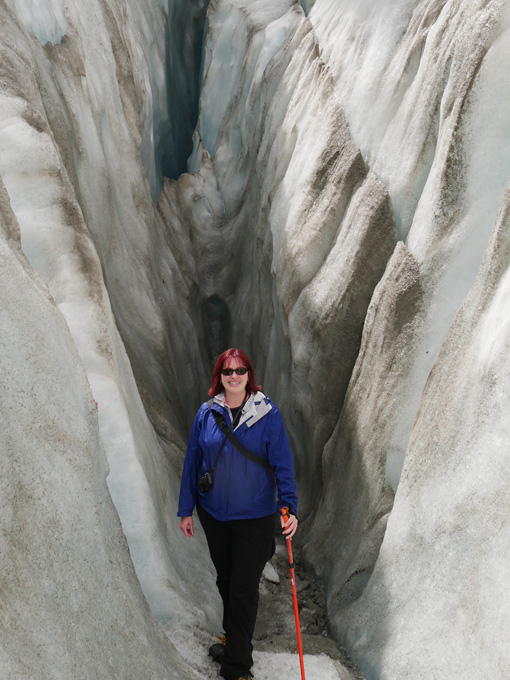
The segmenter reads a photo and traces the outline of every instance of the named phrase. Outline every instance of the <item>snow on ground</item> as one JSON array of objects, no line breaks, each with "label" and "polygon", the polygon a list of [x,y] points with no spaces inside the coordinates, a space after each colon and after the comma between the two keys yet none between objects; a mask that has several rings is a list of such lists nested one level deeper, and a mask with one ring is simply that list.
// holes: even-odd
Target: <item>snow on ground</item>
[{"label": "snow on ground", "polygon": [[[255,652],[254,657],[256,673],[257,680],[273,680],[277,677],[292,679],[301,677],[300,670],[299,656],[287,653],[277,653]],[[351,677],[348,670],[342,667],[339,662],[332,659],[323,653],[319,655],[304,655],[304,667],[307,680],[346,680]]]},{"label": "snow on ground", "polygon": [[[208,656],[208,646],[214,642],[206,631],[200,630],[190,634],[183,631],[178,641],[174,636],[172,640],[185,660],[202,680],[216,680],[221,677],[219,673],[220,666]],[[253,671],[255,680],[273,680],[277,678],[284,678],[288,680],[300,680],[301,676],[299,655],[292,653],[281,653],[254,651],[254,662]],[[318,655],[304,654],[304,664],[306,680],[352,680],[354,676],[337,660],[331,658],[322,652]]]}]

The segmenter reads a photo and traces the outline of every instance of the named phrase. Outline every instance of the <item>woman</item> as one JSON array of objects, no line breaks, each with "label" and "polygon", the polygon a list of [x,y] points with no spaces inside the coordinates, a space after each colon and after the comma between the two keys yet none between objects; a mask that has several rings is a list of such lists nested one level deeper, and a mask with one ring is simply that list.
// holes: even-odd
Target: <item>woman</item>
[{"label": "woman", "polygon": [[[277,510],[287,506],[290,517],[285,525],[281,517],[284,536],[290,537],[295,534],[298,522],[296,517],[297,501],[292,455],[280,410],[260,391],[256,383],[253,366],[245,353],[237,349],[229,349],[220,355],[214,367],[209,395],[214,398],[201,406],[195,419],[188,442],[182,477],[178,514],[181,518],[180,528],[188,538],[194,535],[192,512],[195,507],[206,536],[211,557],[217,572],[217,584],[223,603],[223,625],[225,633],[225,646],[217,644],[210,647],[210,654],[221,663],[221,675],[227,680],[251,680],[252,654],[252,640],[257,613],[259,581],[266,562],[274,555],[274,517]],[[212,474],[212,486],[207,490],[208,482],[204,478],[207,472]],[[235,441],[245,448],[240,452]]]}]

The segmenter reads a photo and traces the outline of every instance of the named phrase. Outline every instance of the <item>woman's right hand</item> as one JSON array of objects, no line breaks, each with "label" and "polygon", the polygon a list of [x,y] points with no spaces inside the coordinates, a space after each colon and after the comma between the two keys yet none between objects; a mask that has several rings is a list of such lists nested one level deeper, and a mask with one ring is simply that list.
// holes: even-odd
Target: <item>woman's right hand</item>
[{"label": "woman's right hand", "polygon": [[298,521],[296,517],[290,513],[285,516],[289,519],[285,520],[283,514],[280,518],[282,528],[284,529],[282,533],[288,538],[292,538],[296,532],[298,525]]},{"label": "woman's right hand", "polygon": [[180,524],[180,528],[184,535],[188,537],[193,537],[194,534],[193,519],[190,515],[189,517],[185,517],[181,518]]}]

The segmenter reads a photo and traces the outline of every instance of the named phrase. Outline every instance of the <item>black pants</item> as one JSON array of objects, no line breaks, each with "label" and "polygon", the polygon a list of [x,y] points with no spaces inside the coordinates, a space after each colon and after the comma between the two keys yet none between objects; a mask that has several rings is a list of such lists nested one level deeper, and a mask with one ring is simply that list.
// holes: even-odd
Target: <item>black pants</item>
[{"label": "black pants", "polygon": [[275,524],[274,515],[253,519],[242,520],[218,521],[202,508],[197,506],[197,512],[206,536],[211,557],[217,572],[217,584],[223,603],[223,625],[226,636],[225,654],[221,669],[221,675],[228,680],[237,680],[239,676],[250,671],[253,664],[252,651],[252,641],[256,620],[259,596],[259,584],[262,572],[267,561],[273,556],[275,549]]}]

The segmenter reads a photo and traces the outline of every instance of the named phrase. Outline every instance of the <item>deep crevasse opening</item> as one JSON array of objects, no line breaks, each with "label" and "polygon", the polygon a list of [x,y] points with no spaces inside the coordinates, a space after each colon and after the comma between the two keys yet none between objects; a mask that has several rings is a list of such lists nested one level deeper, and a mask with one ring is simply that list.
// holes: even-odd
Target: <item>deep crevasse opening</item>
[{"label": "deep crevasse opening", "polygon": [[162,187],[164,177],[176,179],[187,170],[187,161],[193,147],[192,136],[198,117],[201,71],[206,12],[209,0],[190,2],[179,0],[166,0],[152,3],[157,10],[153,21],[160,23],[158,27],[149,23],[145,27],[145,39],[142,43],[148,67],[152,97],[152,114],[146,122],[146,130],[140,151],[151,187],[153,199],[156,203]]}]

